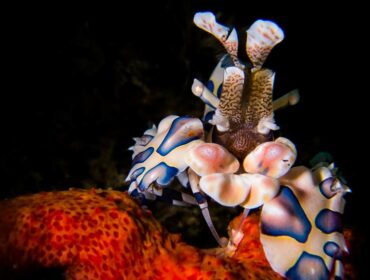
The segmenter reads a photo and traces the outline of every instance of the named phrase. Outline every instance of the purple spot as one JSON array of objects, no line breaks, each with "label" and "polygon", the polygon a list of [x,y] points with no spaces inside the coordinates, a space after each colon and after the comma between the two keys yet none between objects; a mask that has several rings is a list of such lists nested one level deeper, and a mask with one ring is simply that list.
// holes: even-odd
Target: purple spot
[{"label": "purple spot", "polygon": [[202,204],[206,202],[207,202],[205,196],[199,192],[194,192],[193,194],[198,204]]},{"label": "purple spot", "polygon": [[299,242],[306,242],[312,227],[298,200],[292,191],[286,187],[282,187],[278,196],[269,202],[266,203],[262,209],[261,224],[261,232],[264,234],[274,236],[289,236],[295,239]]},{"label": "purple spot", "polygon": [[329,209],[324,209],[320,211],[315,220],[316,227],[326,234],[332,233],[336,231],[337,232],[342,232],[343,228],[342,223],[342,214],[338,212],[333,211]]},{"label": "purple spot", "polygon": [[203,117],[204,125],[204,129],[207,133],[208,132],[211,130],[212,126],[209,122],[213,117],[215,113],[215,111],[210,111]]},{"label": "purple spot", "polygon": [[140,153],[135,156],[132,162],[132,166],[136,165],[137,163],[141,163],[148,159],[151,155],[153,153],[154,149],[153,147],[149,147],[149,148]]},{"label": "purple spot", "polygon": [[204,121],[208,123],[208,121],[212,119],[215,113],[214,111],[211,111],[207,113],[204,117]]},{"label": "purple spot", "polygon": [[285,276],[289,279],[300,280],[325,280],[329,279],[329,271],[326,266],[322,258],[318,256],[310,254],[306,252],[303,252],[295,264],[287,271]]},{"label": "purple spot", "polygon": [[133,181],[143,173],[145,169],[144,167],[141,167],[139,168],[134,171],[133,172],[130,177],[130,180]]},{"label": "purple spot", "polygon": [[169,166],[163,162],[162,162],[157,165],[148,171],[143,177],[139,185],[138,184],[138,188],[142,191],[146,190],[151,184],[155,182],[162,186],[168,185],[170,183],[174,176],[176,176],[178,172],[178,169],[173,167]]},{"label": "purple spot", "polygon": [[324,246],[324,250],[325,254],[335,259],[342,260],[343,256],[342,251],[340,247],[337,243],[331,241],[327,241]]},{"label": "purple spot", "polygon": [[332,191],[332,186],[334,182],[334,178],[333,177],[329,177],[321,182],[319,186],[320,191],[324,197],[326,197],[328,199],[332,198],[336,193],[337,192]]},{"label": "purple spot", "polygon": [[214,84],[212,80],[210,80],[207,82],[207,86],[206,86],[210,92],[213,92],[214,90]]},{"label": "purple spot", "polygon": [[[183,117],[179,117],[175,119],[172,123],[170,128],[166,135],[161,144],[158,148],[157,151],[160,155],[165,156],[173,150],[182,145],[184,145],[190,142],[200,138],[203,134],[203,127],[200,120],[185,116]],[[199,121],[199,126],[195,125],[193,128],[195,121]]]},{"label": "purple spot", "polygon": [[218,88],[217,90],[217,94],[216,92],[218,98],[222,98],[221,97],[222,92],[223,84],[221,83]]}]

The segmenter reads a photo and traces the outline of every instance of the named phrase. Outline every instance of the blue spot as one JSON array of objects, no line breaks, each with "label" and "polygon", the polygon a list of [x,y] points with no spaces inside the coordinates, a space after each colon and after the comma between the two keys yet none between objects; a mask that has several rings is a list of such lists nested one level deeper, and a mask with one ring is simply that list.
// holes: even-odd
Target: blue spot
[{"label": "blue spot", "polygon": [[161,144],[158,148],[157,151],[160,155],[165,156],[173,150],[178,147],[200,138],[203,133],[203,128],[199,131],[193,131],[197,133],[194,133],[189,134],[189,127],[186,127],[187,122],[195,120],[193,118],[187,117],[178,117],[173,121],[169,130],[166,135]]},{"label": "blue spot", "polygon": [[222,91],[223,85],[223,83],[221,83],[218,88],[217,91],[217,97],[220,98],[221,98]]},{"label": "blue spot", "polygon": [[287,271],[285,276],[289,279],[300,280],[325,280],[329,279],[329,271],[326,266],[322,258],[318,256],[310,254],[306,252],[303,252],[295,264]]},{"label": "blue spot", "polygon": [[279,207],[279,212],[284,213],[279,217],[275,216],[274,213],[263,213],[261,226],[261,230],[263,234],[274,236],[289,236],[293,238],[302,243],[306,242],[312,227],[300,204],[298,200],[292,191],[288,188],[283,186],[280,192],[276,198],[270,202]]},{"label": "blue spot", "polygon": [[207,87],[209,91],[213,92],[214,90],[214,84],[212,80],[208,80],[206,87]]},{"label": "blue spot", "polygon": [[141,163],[148,159],[151,155],[153,153],[154,149],[153,147],[149,147],[149,148],[140,153],[135,156],[132,162],[132,166],[133,166],[138,163]]},{"label": "blue spot", "polygon": [[211,130],[212,126],[208,121],[212,119],[214,114],[215,114],[215,111],[210,111],[203,117],[204,125],[203,123],[204,129],[207,133],[208,132]]},{"label": "blue spot", "polygon": [[133,172],[130,177],[130,180],[133,181],[137,179],[137,177],[138,177],[144,172],[145,168],[146,167],[141,167],[139,168],[134,171]]},{"label": "blue spot", "polygon": [[315,220],[316,227],[320,229],[323,232],[327,234],[335,232],[342,232],[343,228],[342,223],[342,214],[338,212],[333,211],[329,209],[324,209],[320,211]]},{"label": "blue spot", "polygon": [[204,194],[203,196],[200,192],[196,192],[194,193],[193,193],[196,200],[198,204],[201,204],[206,202],[206,200],[204,196]]},{"label": "blue spot", "polygon": [[212,119],[214,114],[216,113],[213,111],[211,111],[207,113],[204,117],[204,121],[208,123],[208,121]]},{"label": "blue spot", "polygon": [[319,186],[320,191],[324,197],[326,197],[328,199],[332,198],[336,193],[337,192],[333,192],[332,189],[331,189],[334,182],[334,178],[333,177],[329,177],[321,182]]},{"label": "blue spot", "polygon": [[230,55],[226,54],[228,55],[225,55],[221,63],[221,67],[224,68],[235,66],[235,65]]},{"label": "blue spot", "polygon": [[343,256],[342,251],[339,245],[336,243],[332,241],[327,241],[324,246],[324,250],[325,254],[335,259],[337,259],[342,260]]},{"label": "blue spot", "polygon": [[162,162],[157,165],[146,172],[138,186],[138,188],[142,191],[146,190],[151,184],[155,182],[161,186],[164,186],[169,184],[173,178],[173,177],[177,175],[178,171],[178,169],[167,165],[166,163]]}]

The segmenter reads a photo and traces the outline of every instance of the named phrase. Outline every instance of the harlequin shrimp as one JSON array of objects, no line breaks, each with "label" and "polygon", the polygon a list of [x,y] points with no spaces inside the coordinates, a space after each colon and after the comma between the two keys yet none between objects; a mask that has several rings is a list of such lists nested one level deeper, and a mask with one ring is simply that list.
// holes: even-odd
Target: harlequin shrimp
[{"label": "harlequin shrimp", "polygon": [[[140,200],[149,199],[165,199],[176,205],[193,204],[198,204],[209,227],[218,243],[222,245],[219,237],[212,223],[209,213],[206,200],[200,189],[199,180],[207,175],[230,174],[238,172],[240,168],[239,160],[259,144],[265,142],[271,138],[268,127],[278,129],[273,123],[272,114],[272,87],[273,75],[268,71],[264,78],[260,79],[260,73],[266,70],[258,70],[263,62],[258,62],[258,50],[254,50],[255,63],[254,74],[250,70],[246,75],[252,75],[254,79],[252,93],[244,93],[252,97],[247,100],[242,100],[241,96],[235,97],[243,90],[244,81],[244,73],[242,69],[247,69],[239,61],[236,55],[237,47],[236,32],[234,29],[225,45],[234,66],[223,69],[217,66],[215,72],[217,76],[222,70],[224,83],[218,105],[216,105],[218,98],[211,93],[203,90],[199,95],[206,104],[206,111],[210,105],[216,109],[215,117],[209,122],[217,127],[213,135],[220,137],[205,144],[205,133],[202,123],[199,119],[186,117],[170,116],[160,122],[158,130],[154,127],[146,131],[142,137],[134,139],[137,143],[132,147],[133,153],[133,166],[127,178],[130,183],[129,193]],[[279,183],[273,178],[255,174],[245,174],[243,178],[252,182],[262,180],[267,186],[264,190],[271,189],[271,197],[275,194]],[[163,187],[169,185],[175,176],[185,186],[189,183],[195,198],[183,193],[179,193]],[[289,153],[293,144],[285,145],[289,140],[279,140],[274,143],[275,154],[281,150]],[[201,17],[203,21],[211,19],[211,24],[216,25],[213,14],[207,13],[197,13],[194,18],[196,25]],[[294,162],[295,155],[291,155],[285,160],[288,167]],[[225,39],[227,29],[224,27],[218,30],[225,33],[218,36]],[[260,50],[260,55],[267,56],[268,49]],[[246,43],[258,48],[258,44],[250,41]],[[257,192],[258,196],[266,198],[267,194]],[[200,81],[193,92],[199,92]],[[228,115],[236,118],[228,122]],[[223,121],[227,121],[227,129],[223,125]],[[266,100],[262,103],[257,100],[261,98]],[[245,102],[250,107],[246,112]],[[245,191],[244,200],[250,191]],[[219,131],[224,132],[223,136],[216,133]],[[257,208],[262,202],[255,202]],[[252,49],[248,47],[247,52],[251,53]],[[263,87],[262,93],[257,87]],[[215,73],[210,78],[215,80]],[[255,130],[258,125],[261,131]],[[253,110],[257,106],[258,113]],[[205,192],[213,198],[213,194]],[[242,117],[243,112],[248,118]],[[231,145],[229,139],[234,139]],[[250,83],[244,87],[250,87]],[[231,132],[231,136],[225,138]],[[238,78],[241,74],[243,78]]]},{"label": "harlequin shrimp", "polygon": [[[199,13],[194,16],[194,21],[199,27],[199,22],[205,23],[209,22],[210,32],[217,30],[221,34],[213,33],[223,43],[234,66],[220,68],[223,64],[226,57],[222,59],[211,77],[214,80],[223,80],[220,99],[208,90],[196,79],[193,90],[206,104],[206,111],[212,111],[208,108],[215,108],[214,118],[209,122],[216,127],[211,140],[214,144],[204,142],[204,130],[200,120],[184,117],[170,116],[161,121],[157,131],[155,127],[146,131],[142,137],[135,139],[136,143],[133,147],[133,166],[127,178],[130,183],[129,191],[131,195],[144,199],[149,199],[175,197],[176,193],[168,189],[154,188],[152,183],[162,186],[167,186],[175,176],[185,185],[189,182],[197,202],[200,206],[206,221],[217,241],[221,244],[219,237],[212,224],[208,211],[206,200],[200,191],[200,185],[205,192],[217,201],[214,195],[205,186],[205,181],[230,174],[227,181],[240,177],[232,174],[237,172],[240,168],[239,160],[259,144],[271,140],[270,129],[277,129],[272,117],[273,113],[272,92],[273,75],[270,70],[260,69],[262,64],[268,53],[276,43],[282,40],[282,31],[274,25],[278,31],[279,37],[267,46],[252,40],[247,41],[247,53],[253,58],[254,68],[249,70],[237,59],[237,38],[235,29],[226,40],[228,29],[215,22],[214,16],[210,13]],[[285,166],[289,168],[295,160],[295,149],[293,144],[287,139],[280,138],[269,146],[270,153],[275,154],[274,159],[268,160],[280,160],[284,155]],[[259,175],[256,170],[255,174],[243,174],[243,180],[264,182],[266,186],[263,192],[253,190],[253,200],[271,198],[277,193],[278,183],[275,178]],[[173,204],[194,204],[194,200],[191,196],[184,194],[177,194],[177,199],[169,198]],[[241,187],[244,191],[244,195],[240,196],[238,192],[240,188],[229,192],[241,197],[243,202],[250,192]],[[246,77],[251,76],[253,81],[245,84],[244,73]],[[262,201],[255,201],[253,207],[261,206]],[[251,32],[253,36],[260,36],[258,30]],[[256,23],[249,30],[256,30]],[[242,98],[242,94],[246,95],[248,99]],[[204,179],[201,185],[199,179]],[[244,186],[245,182],[238,185]]]},{"label": "harlequin shrimp", "polygon": [[[340,217],[344,207],[343,196],[348,189],[336,177],[332,169],[324,166],[312,171],[303,167],[292,167],[296,159],[297,153],[295,146],[289,139],[282,137],[274,139],[272,131],[279,129],[274,120],[274,111],[283,107],[297,103],[299,98],[298,92],[294,90],[273,102],[272,93],[275,74],[270,70],[262,67],[267,57],[274,46],[283,40],[285,33],[272,21],[258,20],[247,30],[246,51],[251,63],[242,63],[238,57],[238,37],[235,29],[230,29],[216,22],[215,16],[209,12],[194,15],[194,24],[210,33],[222,43],[227,53],[220,61],[213,72],[207,86],[195,78],[191,91],[205,103],[205,111],[202,120],[190,117],[168,116],[159,123],[158,129],[154,127],[146,131],[142,137],[134,139],[132,168],[126,180],[130,183],[129,193],[140,200],[151,199],[159,199],[166,200],[176,205],[198,205],[213,235],[222,248],[224,244],[219,237],[212,223],[205,194],[222,205],[229,207],[241,206],[245,208],[243,218],[247,216],[250,209],[262,207],[261,218],[261,238],[266,256],[274,270],[290,279],[326,279],[333,270],[337,277],[341,277],[342,273],[341,257],[345,249],[343,236],[340,232]],[[227,253],[233,252],[244,234],[239,226],[223,250]],[[183,186],[190,185],[193,196],[166,188],[176,177]],[[281,259],[280,254],[287,250],[292,250],[288,258]]]}]

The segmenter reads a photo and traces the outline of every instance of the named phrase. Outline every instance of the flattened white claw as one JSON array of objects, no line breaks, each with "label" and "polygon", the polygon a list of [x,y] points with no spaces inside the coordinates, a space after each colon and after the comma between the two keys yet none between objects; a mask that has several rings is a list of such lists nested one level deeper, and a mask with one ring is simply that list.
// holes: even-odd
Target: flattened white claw
[{"label": "flattened white claw", "polygon": [[256,208],[262,206],[266,202],[270,201],[272,199],[278,194],[280,187],[279,181],[277,179],[266,176],[259,174],[243,174],[239,176],[241,176],[250,182],[251,186],[250,194],[244,202],[239,205],[245,208],[250,209]]},{"label": "flattened white claw", "polygon": [[212,143],[201,143],[193,148],[185,155],[184,159],[186,164],[196,173],[200,176],[202,176],[214,173],[234,173],[238,170],[240,165],[238,160],[229,152],[225,148],[220,145]]},{"label": "flattened white claw", "polygon": [[233,207],[238,205],[245,201],[249,193],[250,189],[250,184],[249,180],[239,175],[218,173],[214,173],[206,176],[201,177],[199,184],[201,190],[221,205],[226,206]]},{"label": "flattened white claw", "polygon": [[292,152],[296,155],[297,153],[296,148],[293,142],[288,139],[284,137],[280,137],[275,140],[276,143],[280,143],[285,145],[290,148]]},{"label": "flattened white claw", "polygon": [[243,167],[246,172],[251,173],[258,173],[275,178],[278,178],[286,174],[295,162],[297,153],[294,144],[289,140],[285,138],[281,137],[274,141],[268,142],[263,143],[259,145],[250,153],[246,157],[243,162]]}]

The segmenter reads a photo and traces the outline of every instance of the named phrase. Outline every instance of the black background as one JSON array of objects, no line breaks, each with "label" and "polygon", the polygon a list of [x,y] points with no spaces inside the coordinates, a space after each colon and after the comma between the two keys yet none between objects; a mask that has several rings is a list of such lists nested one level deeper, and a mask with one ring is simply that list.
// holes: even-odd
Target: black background
[{"label": "black background", "polygon": [[365,41],[369,33],[359,6],[345,4],[326,7],[313,3],[298,6],[274,7],[264,3],[257,7],[250,6],[247,1],[160,1],[130,3],[131,7],[96,7],[86,6],[82,9],[73,7],[31,7],[21,6],[3,11],[8,14],[3,25],[2,43],[5,48],[3,52],[4,79],[0,113],[2,141],[0,156],[1,172],[0,198],[8,198],[27,193],[73,187],[106,186],[119,187],[130,166],[130,154],[126,149],[134,143],[130,138],[140,135],[150,125],[170,114],[201,116],[203,106],[190,90],[194,77],[205,82],[223,51],[213,38],[192,24],[194,12],[210,10],[217,14],[219,22],[237,27],[240,34],[258,18],[275,20],[284,30],[286,38],[269,56],[266,66],[276,71],[274,96],[278,97],[294,88],[300,88],[301,102],[296,106],[276,113],[276,120],[281,129],[278,133],[292,140],[298,148],[298,164],[306,164],[317,152],[324,151],[331,153],[353,192],[347,199],[345,225],[354,228],[358,239],[356,262],[368,260],[363,247],[367,236],[365,226],[368,219],[368,136],[368,94],[365,58],[368,52]]}]

